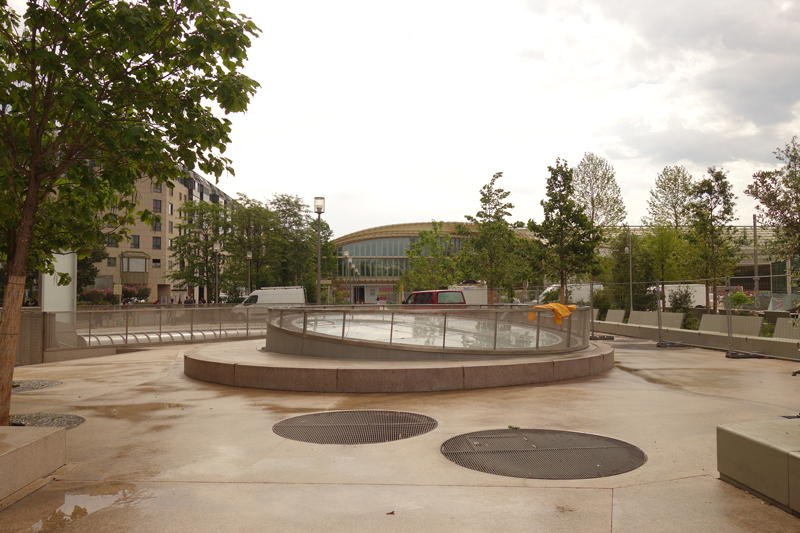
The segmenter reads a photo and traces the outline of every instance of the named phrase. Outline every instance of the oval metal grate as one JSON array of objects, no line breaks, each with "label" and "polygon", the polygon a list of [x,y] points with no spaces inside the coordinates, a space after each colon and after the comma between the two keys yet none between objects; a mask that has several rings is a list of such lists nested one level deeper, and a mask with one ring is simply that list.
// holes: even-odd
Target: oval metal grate
[{"label": "oval metal grate", "polygon": [[303,442],[321,444],[366,444],[396,441],[424,434],[436,428],[438,424],[435,419],[420,414],[405,412],[373,410],[354,410],[350,411],[332,411],[309,414],[283,420],[273,426],[273,432],[282,437]]},{"label": "oval metal grate", "polygon": [[470,469],[492,474],[521,478],[562,480],[599,478],[621,474],[636,469],[647,460],[646,454],[636,446],[619,440],[601,436],[576,432],[540,429],[502,429],[483,431],[460,435],[447,440],[441,447],[442,454],[452,462]]}]

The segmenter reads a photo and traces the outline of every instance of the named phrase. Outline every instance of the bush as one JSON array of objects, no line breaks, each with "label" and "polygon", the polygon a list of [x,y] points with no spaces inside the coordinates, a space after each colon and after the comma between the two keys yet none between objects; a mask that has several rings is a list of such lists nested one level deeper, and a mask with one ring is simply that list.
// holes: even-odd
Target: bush
[{"label": "bush", "polygon": [[762,329],[759,336],[764,337],[772,338],[774,334],[775,326],[777,325],[773,324],[764,323],[762,326]]},{"label": "bush", "polygon": [[124,300],[128,300],[133,299],[143,301],[147,300],[151,293],[151,289],[148,285],[142,284],[129,284],[127,285],[123,285],[122,290],[122,296]]},{"label": "bush", "polygon": [[[669,307],[675,312],[687,313],[693,306],[693,298],[691,292],[688,287],[680,287],[672,292],[669,296]],[[687,329],[699,329],[697,328],[684,328]]]},{"label": "bush", "polygon": [[700,325],[700,321],[692,316],[691,315],[687,315],[682,325],[683,329],[692,330],[699,330]]},{"label": "bush", "polygon": [[608,310],[614,308],[613,299],[613,293],[610,289],[605,288],[594,292],[594,307],[598,309],[598,320],[605,320]]},{"label": "bush", "polygon": [[92,288],[90,289],[86,289],[83,293],[83,298],[87,301],[94,305],[96,305],[104,299],[105,293],[101,290]]}]

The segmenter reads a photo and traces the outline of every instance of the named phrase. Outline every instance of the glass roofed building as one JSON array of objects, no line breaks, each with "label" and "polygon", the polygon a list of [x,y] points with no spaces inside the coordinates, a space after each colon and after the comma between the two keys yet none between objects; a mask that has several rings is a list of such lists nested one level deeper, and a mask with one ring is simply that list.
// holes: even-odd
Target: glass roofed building
[{"label": "glass roofed building", "polygon": [[[352,291],[352,302],[374,303],[378,301],[391,302],[399,302],[399,296],[395,295],[394,287],[400,277],[409,267],[409,261],[405,254],[411,243],[417,240],[420,231],[431,231],[432,223],[411,223],[382,226],[359,231],[335,239],[338,259],[337,265],[338,269],[337,276],[345,281],[343,288],[349,297]],[[457,236],[455,228],[458,222],[444,222],[442,232],[451,235],[451,253],[461,250],[461,237]]]}]

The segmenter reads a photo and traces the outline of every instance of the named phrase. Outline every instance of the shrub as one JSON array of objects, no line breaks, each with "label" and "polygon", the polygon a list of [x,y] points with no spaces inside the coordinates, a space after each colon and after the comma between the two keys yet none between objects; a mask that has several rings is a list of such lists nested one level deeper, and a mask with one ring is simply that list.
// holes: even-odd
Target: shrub
[{"label": "shrub", "polygon": [[104,299],[105,293],[101,290],[92,288],[90,289],[86,289],[83,293],[83,298],[92,304],[96,305]]},{"label": "shrub", "polygon": [[683,323],[683,329],[692,330],[699,330],[700,325],[700,321],[692,316],[691,315],[687,315]]},{"label": "shrub", "polygon": [[127,285],[123,285],[122,290],[122,295],[123,299],[128,300],[133,299],[142,301],[147,300],[151,293],[151,289],[148,285],[142,284],[129,284]]},{"label": "shrub", "polygon": [[777,325],[773,324],[764,323],[762,326],[762,329],[759,336],[764,337],[772,338],[774,334],[775,326]]},{"label": "shrub", "polygon": [[[693,306],[693,298],[691,292],[688,287],[680,287],[673,291],[669,296],[669,307],[675,312],[687,313]],[[697,328],[685,328],[688,329],[699,329]]]}]

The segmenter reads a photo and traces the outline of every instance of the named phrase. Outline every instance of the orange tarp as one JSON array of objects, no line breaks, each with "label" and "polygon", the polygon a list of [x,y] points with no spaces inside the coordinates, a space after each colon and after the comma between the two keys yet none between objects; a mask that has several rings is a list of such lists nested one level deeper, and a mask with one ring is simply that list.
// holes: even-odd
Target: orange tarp
[{"label": "orange tarp", "polygon": [[[544,304],[546,305],[535,306],[534,309],[546,309],[553,310],[555,315],[554,320],[555,324],[562,324],[562,319],[570,315],[572,311],[576,310],[576,305],[564,305],[557,303]],[[532,310],[528,316],[528,320],[532,322],[536,320],[536,313]]]}]

